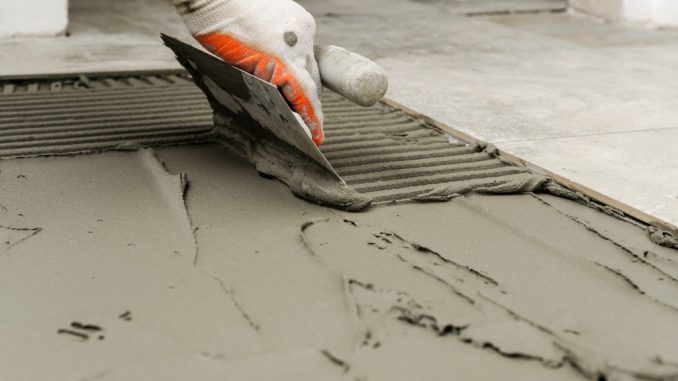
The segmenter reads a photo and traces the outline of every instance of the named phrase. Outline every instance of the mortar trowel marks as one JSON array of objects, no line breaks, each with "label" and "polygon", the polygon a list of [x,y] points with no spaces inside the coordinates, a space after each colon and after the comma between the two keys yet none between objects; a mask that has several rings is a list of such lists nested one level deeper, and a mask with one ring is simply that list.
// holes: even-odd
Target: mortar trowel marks
[{"label": "mortar trowel marks", "polygon": [[218,140],[254,164],[259,172],[277,178],[287,184],[293,192],[301,197],[320,203],[351,210],[363,209],[371,203],[371,199],[349,188],[313,142],[301,118],[292,111],[276,87],[214,57],[168,36],[162,35],[165,45],[174,51],[178,60],[191,74],[195,82],[206,95],[214,111],[215,131]]}]

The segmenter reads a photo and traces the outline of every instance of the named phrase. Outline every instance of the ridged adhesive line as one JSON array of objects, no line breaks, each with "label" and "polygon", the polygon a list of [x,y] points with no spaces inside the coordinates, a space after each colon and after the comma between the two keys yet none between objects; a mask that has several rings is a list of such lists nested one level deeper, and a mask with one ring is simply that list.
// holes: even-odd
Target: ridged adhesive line
[{"label": "ridged adhesive line", "polygon": [[[60,109],[50,112],[38,112],[28,115],[23,112],[5,116],[0,111],[0,123],[7,123],[17,121],[31,121],[50,120],[59,115],[66,115],[71,118],[91,115],[93,107],[70,108]],[[204,104],[201,102],[167,102],[167,104],[158,103],[154,104],[150,103],[142,105],[134,104],[125,106],[128,112],[133,112],[135,111],[142,112],[146,115],[155,111],[161,111],[167,114],[167,107],[172,107],[172,112],[177,113],[199,109],[202,110],[204,116]],[[96,107],[97,116],[113,116],[119,114],[119,106],[111,107]]]},{"label": "ridged adhesive line", "polygon": [[442,171],[423,175],[417,175],[410,177],[391,180],[386,180],[365,184],[358,184],[352,187],[362,193],[374,192],[423,185],[429,185],[455,182],[479,178],[496,177],[528,172],[529,170],[525,168],[504,166],[499,168],[474,170],[455,172],[446,172]]},{"label": "ridged adhesive line", "polygon": [[423,184],[405,187],[389,189],[371,192],[363,192],[368,196],[372,197],[375,203],[387,203],[405,201],[418,197],[437,188],[453,184],[460,187],[490,187],[502,185],[508,183],[513,180],[520,178],[524,174],[518,174],[514,175],[508,175],[492,177],[477,177],[465,180],[459,180],[447,183],[429,184]]},{"label": "ridged adhesive line", "polygon": [[[366,155],[362,155],[355,153],[350,157],[342,159],[331,160],[332,165],[336,168],[342,168],[351,167],[368,164],[374,164],[380,167],[382,163],[390,163],[420,159],[441,158],[449,158],[460,155],[472,154],[476,152],[471,148],[463,147],[447,147],[428,150],[403,150],[401,146],[397,146],[400,152],[387,155],[376,154]],[[476,156],[479,160],[490,157],[484,153]],[[465,156],[463,159],[466,160]]]},{"label": "ridged adhesive line", "polygon": [[427,167],[421,167],[397,169],[385,171],[365,173],[350,175],[341,175],[344,180],[354,186],[382,181],[386,181],[406,179],[412,179],[437,175],[441,173],[461,172],[462,171],[469,172],[473,171],[476,172],[484,170],[499,169],[497,168],[505,169],[503,163],[496,161],[484,161],[476,163],[466,163],[443,165],[439,165]]},{"label": "ridged adhesive line", "polygon": [[13,95],[0,95],[0,104],[17,104],[23,102],[33,103],[34,102],[53,102],[68,101],[87,100],[94,96],[99,99],[118,98],[129,96],[142,96],[146,94],[152,94],[156,95],[163,94],[183,93],[192,94],[201,94],[200,90],[190,85],[183,85],[179,86],[164,86],[157,88],[150,87],[144,88],[116,89],[88,89],[76,90],[72,92],[59,92]]},{"label": "ridged adhesive line", "polygon": [[128,137],[122,137],[118,139],[109,139],[105,141],[96,141],[92,143],[84,143],[60,145],[51,149],[47,153],[43,146],[20,148],[22,149],[5,150],[9,157],[29,157],[59,155],[68,155],[99,152],[109,150],[115,150],[154,146],[159,146],[185,144],[203,143],[211,137],[211,131],[207,133],[197,134],[194,132],[184,135],[162,136],[158,136],[148,139],[137,137],[132,140]]},{"label": "ridged adhesive line", "polygon": [[376,164],[356,165],[337,169],[339,173],[342,177],[347,177],[353,175],[377,174],[386,173],[390,171],[412,169],[424,169],[432,167],[452,165],[461,166],[477,166],[488,165],[488,163],[493,163],[505,165],[496,159],[489,158],[483,153],[474,153],[474,154],[451,156],[453,157],[438,157],[432,158],[414,159],[402,161],[388,161]]}]

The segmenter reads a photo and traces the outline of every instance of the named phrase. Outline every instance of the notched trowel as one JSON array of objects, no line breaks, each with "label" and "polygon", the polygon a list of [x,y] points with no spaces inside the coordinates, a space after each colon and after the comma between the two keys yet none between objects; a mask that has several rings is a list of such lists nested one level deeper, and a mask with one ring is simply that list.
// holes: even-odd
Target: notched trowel
[{"label": "notched trowel", "polygon": [[215,139],[251,162],[260,173],[279,179],[287,185],[295,195],[311,201],[351,211],[361,210],[370,205],[373,200],[348,187],[311,139],[301,118],[291,110],[277,87],[224,62],[220,59],[166,35],[162,35],[163,41],[175,54],[178,61],[191,75],[194,82],[205,93],[214,112]]}]

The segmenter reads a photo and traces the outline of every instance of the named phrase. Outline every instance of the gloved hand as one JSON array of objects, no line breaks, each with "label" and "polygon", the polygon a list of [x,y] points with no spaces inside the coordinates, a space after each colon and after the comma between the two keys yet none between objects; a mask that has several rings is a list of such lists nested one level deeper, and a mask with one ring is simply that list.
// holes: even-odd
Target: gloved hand
[{"label": "gloved hand", "polygon": [[277,86],[289,103],[294,111],[299,114],[309,129],[314,143],[319,146],[323,140],[323,117],[319,96],[322,88],[317,64],[314,57],[313,44],[315,33],[315,22],[312,16],[298,4],[290,0],[170,0],[182,17],[192,35],[208,50],[226,62]]}]

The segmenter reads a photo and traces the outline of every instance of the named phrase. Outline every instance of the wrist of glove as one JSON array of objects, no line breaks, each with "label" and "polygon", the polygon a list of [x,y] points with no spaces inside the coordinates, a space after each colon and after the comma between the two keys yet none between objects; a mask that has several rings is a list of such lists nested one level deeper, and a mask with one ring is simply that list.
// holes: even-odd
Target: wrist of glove
[{"label": "wrist of glove", "polygon": [[317,65],[313,52],[313,42],[315,34],[315,22],[312,16],[298,4],[290,0],[172,0],[174,5],[195,38],[208,50],[226,62],[277,86],[289,103],[292,109],[299,114],[311,133],[311,137],[317,146],[323,142],[323,118],[319,96],[322,89]]}]

